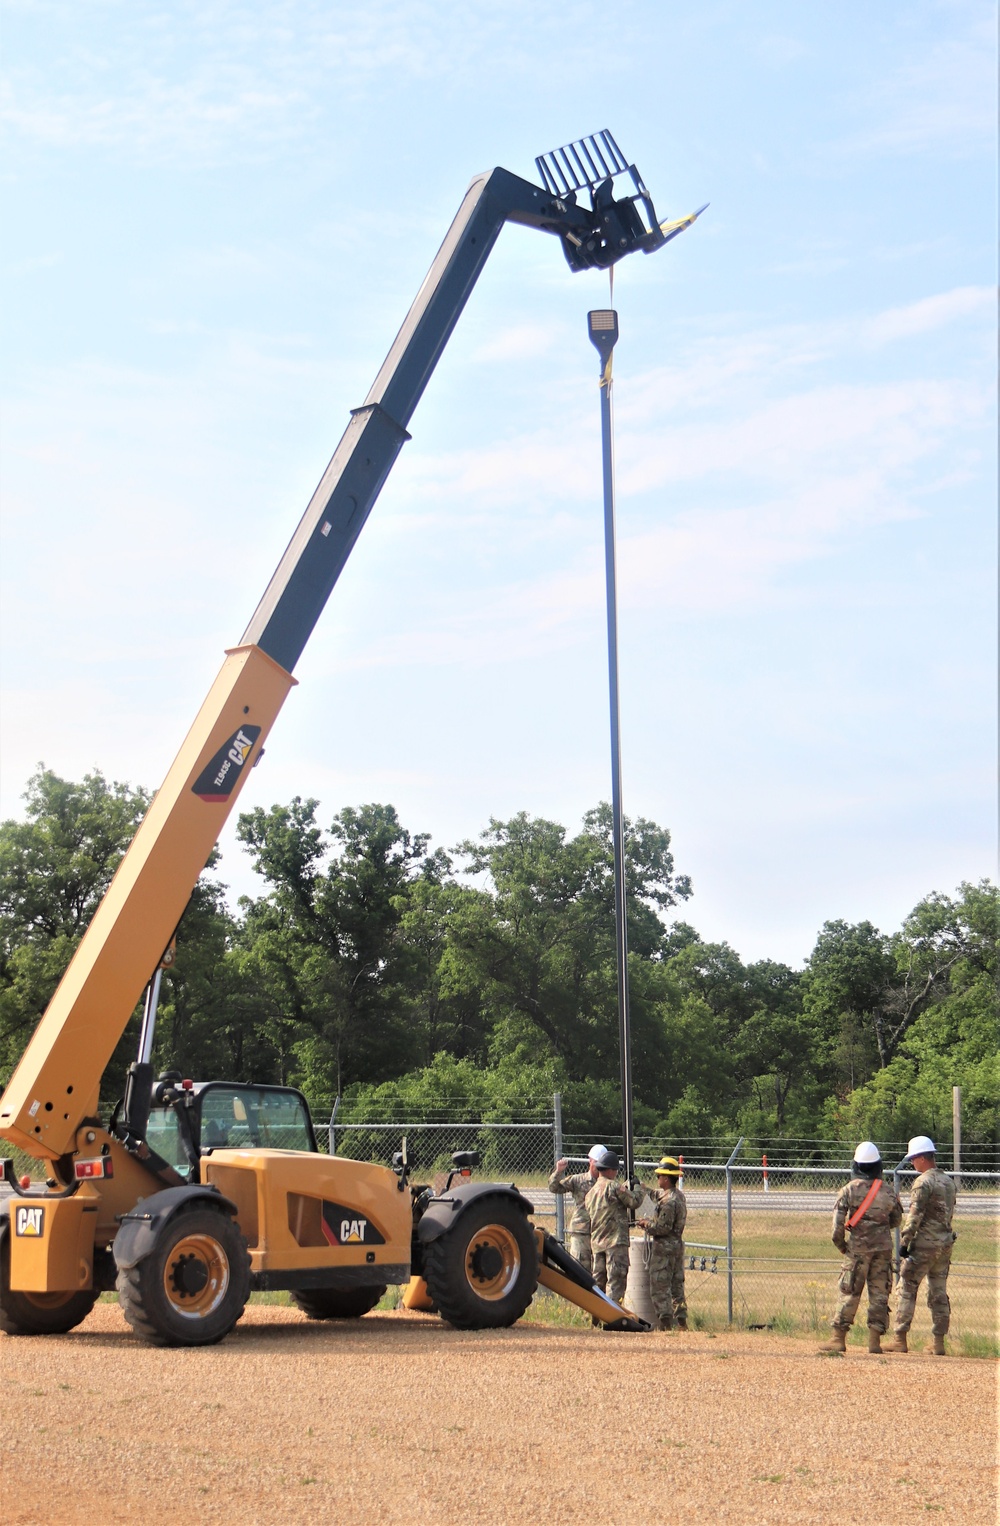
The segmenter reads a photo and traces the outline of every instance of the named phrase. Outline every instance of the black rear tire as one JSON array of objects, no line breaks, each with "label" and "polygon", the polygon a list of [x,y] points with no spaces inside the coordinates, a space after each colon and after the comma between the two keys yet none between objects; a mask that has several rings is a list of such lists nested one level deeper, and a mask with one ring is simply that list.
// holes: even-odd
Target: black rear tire
[{"label": "black rear tire", "polygon": [[152,1251],[134,1267],[118,1272],[117,1287],[122,1311],[134,1332],[148,1342],[160,1346],[199,1346],[217,1343],[233,1329],[243,1312],[250,1290],[250,1266],[246,1240],[235,1221],[223,1210],[201,1203],[189,1209],[181,1209],[162,1225]]},{"label": "black rear tire", "polygon": [[387,1285],[374,1285],[347,1290],[329,1289],[296,1290],[291,1293],[292,1302],[310,1318],[316,1320],[360,1318],[374,1308],[387,1291]]},{"label": "black rear tire", "polygon": [[538,1259],[534,1230],[517,1203],[500,1194],[479,1198],[462,1213],[453,1228],[424,1246],[424,1274],[429,1293],[443,1318],[458,1329],[505,1328],[518,1320],[529,1306],[537,1285]]},{"label": "black rear tire", "polygon": [[10,1221],[5,1216],[0,1222],[0,1331],[15,1336],[63,1334],[79,1325],[91,1311],[98,1297],[94,1289],[62,1293],[33,1293],[10,1289]]}]

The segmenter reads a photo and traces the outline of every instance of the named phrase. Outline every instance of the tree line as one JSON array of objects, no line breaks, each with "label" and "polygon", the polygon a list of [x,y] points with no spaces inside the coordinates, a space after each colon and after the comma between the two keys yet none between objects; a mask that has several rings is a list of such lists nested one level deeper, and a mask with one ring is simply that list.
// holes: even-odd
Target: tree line
[{"label": "tree line", "polygon": [[[522,812],[447,852],[403,826],[391,804],[345,807],[323,826],[318,801],[299,799],[239,815],[237,834],[266,888],[230,908],[215,860],[198,881],[179,929],[176,963],[164,974],[154,1062],[194,1076],[297,1084],[318,1107],[341,1095],[341,1118],[399,1118],[416,1108],[463,1101],[484,1118],[503,1119],[561,1090],[567,1128],[607,1136],[620,1129],[611,816],[604,804],[587,813],[579,833]],[[706,942],[679,913],[693,893],[688,878],[675,870],[669,830],[639,817],[627,825],[627,906],[637,1132],[666,1139],[731,1135],[898,1139],[919,1131],[950,1137],[952,1085],[963,1087],[963,1132],[970,1143],[996,1140],[1000,1091],[996,981],[997,888],[986,881],[924,896],[895,932],[884,933],[868,922],[826,921],[802,970],[768,959],[745,963],[727,943]],[[25,818],[0,823],[0,1085],[5,1084],[150,801],[146,791],[90,773],[73,783],[40,766],[25,790]],[[106,1102],[116,1097],[137,1042],[138,1008],[106,1074]]]}]

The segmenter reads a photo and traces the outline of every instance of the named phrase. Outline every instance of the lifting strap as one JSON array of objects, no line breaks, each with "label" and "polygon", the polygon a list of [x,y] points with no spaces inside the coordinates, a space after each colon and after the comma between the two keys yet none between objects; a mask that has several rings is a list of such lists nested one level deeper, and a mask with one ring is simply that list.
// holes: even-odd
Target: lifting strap
[{"label": "lifting strap", "polygon": [[866,1196],[858,1208],[847,1220],[847,1228],[852,1229],[861,1221],[877,1195],[882,1184],[881,1178],[876,1178],[872,1183]]}]

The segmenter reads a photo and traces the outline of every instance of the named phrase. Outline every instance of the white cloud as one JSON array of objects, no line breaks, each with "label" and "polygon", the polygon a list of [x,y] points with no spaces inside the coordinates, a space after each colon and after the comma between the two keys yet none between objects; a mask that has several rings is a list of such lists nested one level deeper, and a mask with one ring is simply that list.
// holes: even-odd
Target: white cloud
[{"label": "white cloud", "polygon": [[869,326],[869,337],[877,344],[910,337],[943,327],[963,317],[995,317],[997,309],[997,293],[995,288],[983,286],[965,286],[931,296],[905,306],[888,310],[874,318]]}]

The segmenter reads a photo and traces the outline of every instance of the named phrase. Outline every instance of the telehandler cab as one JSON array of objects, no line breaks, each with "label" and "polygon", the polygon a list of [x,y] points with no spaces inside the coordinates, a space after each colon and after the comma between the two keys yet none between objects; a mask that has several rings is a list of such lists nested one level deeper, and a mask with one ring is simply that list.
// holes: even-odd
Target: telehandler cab
[{"label": "telehandler cab", "polygon": [[[538,158],[539,186],[499,168],[475,178],[363,406],[357,409],[237,648],[232,648],[0,1100],[0,1137],[49,1166],[44,1185],[20,1179],[5,1159],[0,1210],[0,1330],[23,1335],[66,1332],[84,1320],[101,1291],[116,1289],[131,1328],[151,1342],[169,1346],[213,1344],[234,1328],[253,1289],[286,1289],[315,1318],[355,1317],[374,1307],[389,1285],[406,1285],[406,1306],[437,1310],[455,1326],[473,1328],[511,1324],[523,1314],[539,1283],[560,1293],[612,1328],[646,1328],[601,1291],[555,1239],[531,1224],[532,1202],[512,1185],[469,1181],[474,1160],[460,1156],[443,1192],[409,1183],[410,1164],[401,1154],[391,1168],[319,1153],[302,1094],[288,1088],[186,1080],[176,1072],[155,1077],[151,1058],[160,982],[187,901],[291,686],[292,672],[405,439],[409,420],[505,221],[557,235],[571,269],[608,268],[632,250],[656,250],[693,222],[698,213],[661,225],[637,171],[606,130]],[[101,1077],[144,989],[146,996],[138,1058],[128,1069],[123,1100],[105,1125],[97,1115]]]}]

